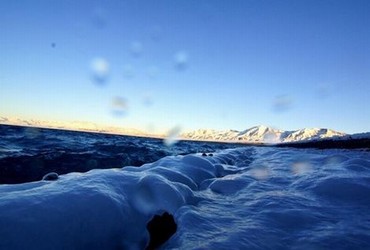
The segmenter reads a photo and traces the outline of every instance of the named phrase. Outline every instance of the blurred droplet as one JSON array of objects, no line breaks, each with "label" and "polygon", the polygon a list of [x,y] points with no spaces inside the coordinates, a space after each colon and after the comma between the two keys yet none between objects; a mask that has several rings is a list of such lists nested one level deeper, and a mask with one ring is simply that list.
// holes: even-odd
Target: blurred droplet
[{"label": "blurred droplet", "polygon": [[121,156],[122,162],[122,166],[127,166],[131,165],[131,160],[129,154],[126,153],[122,153]]},{"label": "blurred droplet", "polygon": [[101,58],[96,58],[91,61],[91,66],[93,81],[99,84],[104,84],[108,80],[109,72],[109,64],[105,59]]},{"label": "blurred droplet", "polygon": [[101,29],[105,28],[107,24],[107,20],[106,15],[104,10],[100,8],[97,8],[93,10],[92,15],[92,23],[96,28]]},{"label": "blurred droplet", "polygon": [[120,117],[126,115],[128,110],[128,106],[127,101],[125,98],[116,96],[112,100],[112,111],[113,115]]},{"label": "blurred droplet", "polygon": [[153,26],[150,31],[150,38],[155,41],[159,40],[160,37],[162,33],[162,28],[160,26],[156,25],[157,26]]},{"label": "blurred droplet", "polygon": [[316,87],[315,91],[315,95],[317,99],[326,99],[330,96],[331,90],[330,86],[328,85],[320,85]]},{"label": "blurred droplet", "polygon": [[130,51],[133,56],[137,57],[141,55],[143,50],[143,47],[141,43],[137,41],[133,42],[132,42],[130,46]]},{"label": "blurred droplet", "polygon": [[143,99],[142,100],[144,105],[148,107],[153,105],[153,99],[151,94],[149,93],[147,93],[143,95]]},{"label": "blurred droplet", "polygon": [[301,162],[296,162],[292,164],[292,172],[297,175],[301,175],[305,174],[311,170],[312,168],[312,164],[307,161],[299,161]]},{"label": "blurred droplet", "polygon": [[202,14],[201,19],[202,17],[202,21],[207,22],[214,22],[214,19],[218,17],[219,19],[220,12],[222,12],[221,10],[216,7],[218,6],[212,3],[215,3],[211,1],[211,2],[202,1],[200,2],[199,3],[199,8]]},{"label": "blurred droplet", "polygon": [[268,178],[269,178],[270,174],[270,170],[265,166],[257,166],[250,170],[250,172],[251,176],[259,180],[264,180]]},{"label": "blurred droplet", "polygon": [[93,159],[89,159],[91,160],[88,160],[86,164],[88,169],[95,169],[98,165],[98,164],[97,160]]},{"label": "blurred droplet", "polygon": [[151,190],[147,185],[140,185],[134,192],[133,199],[132,197],[132,202],[134,206],[138,210],[143,213],[149,213],[155,209],[155,198],[153,192],[152,188]]},{"label": "blurred droplet", "polygon": [[334,155],[326,157],[325,161],[323,162],[327,165],[337,165],[342,163],[347,160],[348,160],[348,158],[341,155]]},{"label": "blurred droplet", "polygon": [[286,95],[280,95],[275,98],[273,102],[273,110],[276,112],[284,112],[290,110],[292,106],[292,98]]},{"label": "blurred droplet", "polygon": [[174,56],[174,60],[176,69],[181,70],[185,70],[188,66],[188,62],[189,58],[188,54],[184,51],[178,51]]},{"label": "blurred droplet", "polygon": [[131,64],[127,64],[123,66],[123,76],[128,79],[130,79],[134,77],[134,69],[132,65]]},{"label": "blurred droplet", "polygon": [[57,47],[56,46],[56,45],[53,41],[51,44],[52,49],[53,48]]},{"label": "blurred droplet", "polygon": [[156,126],[154,124],[150,123],[151,124],[147,124],[146,129],[149,134],[156,134]]},{"label": "blurred droplet", "polygon": [[159,73],[159,69],[157,67],[153,66],[151,67],[149,67],[147,71],[147,74],[149,78],[153,80],[156,79]]},{"label": "blurred droplet", "polygon": [[38,128],[30,127],[26,127],[24,130],[25,137],[28,139],[34,139],[40,136],[41,134],[40,130]]},{"label": "blurred droplet", "polygon": [[179,136],[181,132],[181,128],[178,126],[175,127],[169,130],[166,136],[163,141],[164,144],[169,147],[174,145],[175,144],[179,141]]},{"label": "blurred droplet", "polygon": [[273,144],[278,143],[280,142],[279,137],[277,134],[270,132],[266,133],[263,137],[263,143],[269,144]]}]

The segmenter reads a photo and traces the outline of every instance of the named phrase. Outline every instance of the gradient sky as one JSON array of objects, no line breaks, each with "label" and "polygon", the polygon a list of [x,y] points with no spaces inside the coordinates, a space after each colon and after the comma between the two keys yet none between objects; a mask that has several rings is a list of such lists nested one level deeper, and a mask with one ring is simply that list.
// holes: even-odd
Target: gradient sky
[{"label": "gradient sky", "polygon": [[293,1],[233,0],[186,0],[180,1],[167,0],[145,1],[123,0],[87,1],[67,0],[62,1],[40,0],[0,0],[0,115],[25,118],[68,121],[87,121],[116,126],[163,130],[180,125],[184,130],[202,128],[242,130],[260,124],[291,130],[307,127],[325,127],[349,133],[370,131],[370,1],[310,0]]}]

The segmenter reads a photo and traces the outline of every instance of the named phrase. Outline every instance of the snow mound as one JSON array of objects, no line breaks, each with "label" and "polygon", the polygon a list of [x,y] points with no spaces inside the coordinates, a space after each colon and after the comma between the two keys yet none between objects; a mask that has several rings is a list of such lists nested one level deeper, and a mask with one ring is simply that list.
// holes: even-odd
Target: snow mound
[{"label": "snow mound", "polygon": [[285,149],[269,147],[245,147],[217,152],[212,156],[197,154],[167,157],[140,167],[126,167],[118,169],[93,170],[83,174],[75,173],[60,175],[58,179],[51,181],[44,180],[36,182],[11,185],[0,185],[0,249],[145,249],[151,241],[148,229],[156,230],[155,221],[166,215],[176,223],[168,229],[177,231],[160,248],[165,249],[324,249],[329,248],[370,249],[370,225],[363,222],[369,221],[370,197],[370,153],[365,151],[294,149]]},{"label": "snow mound", "polygon": [[46,180],[30,183],[11,185],[0,185],[0,234],[2,239],[0,243],[0,249],[127,249],[144,249],[150,239],[145,226],[154,215],[164,212],[174,214],[182,206],[196,204],[197,200],[194,193],[202,182],[208,179],[214,179],[224,171],[221,165],[215,166],[220,162],[231,160],[219,154],[218,159],[213,159],[199,155],[187,155],[175,157],[166,157],[152,164],[147,164],[141,167],[126,167],[122,169],[93,170],[84,174],[74,173],[59,176],[59,179],[52,182]]}]

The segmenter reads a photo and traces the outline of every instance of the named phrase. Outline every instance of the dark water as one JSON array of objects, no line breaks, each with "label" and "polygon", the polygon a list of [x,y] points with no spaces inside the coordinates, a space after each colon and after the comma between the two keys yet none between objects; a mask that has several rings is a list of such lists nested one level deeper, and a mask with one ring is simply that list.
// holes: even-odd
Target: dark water
[{"label": "dark water", "polygon": [[72,172],[86,172],[93,169],[121,168],[125,166],[138,166],[158,160],[165,156],[203,152],[212,152],[223,149],[229,148],[240,147],[240,145],[232,144],[214,143],[192,142],[181,141],[170,147],[165,146],[160,139],[90,133],[15,126],[0,125],[0,184],[10,184],[28,182],[41,180],[44,175],[50,172],[55,172],[59,174],[64,174]]}]

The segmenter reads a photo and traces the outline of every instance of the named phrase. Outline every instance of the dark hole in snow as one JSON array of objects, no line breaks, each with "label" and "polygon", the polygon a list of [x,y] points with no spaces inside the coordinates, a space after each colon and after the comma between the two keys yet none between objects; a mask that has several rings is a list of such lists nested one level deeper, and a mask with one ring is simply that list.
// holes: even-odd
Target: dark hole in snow
[{"label": "dark hole in snow", "polygon": [[42,180],[49,180],[49,181],[53,180],[57,180],[59,178],[58,174],[54,172],[51,172],[43,176]]},{"label": "dark hole in snow", "polygon": [[148,222],[147,227],[148,232],[149,230],[150,239],[149,244],[146,249],[149,250],[156,249],[164,243],[176,232],[177,228],[177,226],[172,215],[166,212],[161,215],[156,215]]}]

